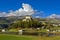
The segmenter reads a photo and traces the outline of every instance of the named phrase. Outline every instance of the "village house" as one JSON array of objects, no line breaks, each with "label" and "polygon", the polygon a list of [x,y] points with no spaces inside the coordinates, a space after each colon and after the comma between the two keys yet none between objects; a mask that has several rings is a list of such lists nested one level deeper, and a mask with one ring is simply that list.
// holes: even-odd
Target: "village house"
[{"label": "village house", "polygon": [[60,23],[52,23],[53,26],[58,26],[56,27],[60,26]]}]

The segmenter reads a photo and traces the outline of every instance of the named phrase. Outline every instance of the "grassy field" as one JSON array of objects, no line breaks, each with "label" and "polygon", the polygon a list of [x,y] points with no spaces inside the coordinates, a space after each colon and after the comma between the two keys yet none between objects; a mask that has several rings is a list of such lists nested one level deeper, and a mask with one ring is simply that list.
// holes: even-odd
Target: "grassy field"
[{"label": "grassy field", "polygon": [[16,35],[12,35],[0,34],[0,40],[60,40],[60,36],[46,37],[36,36],[22,36]]}]

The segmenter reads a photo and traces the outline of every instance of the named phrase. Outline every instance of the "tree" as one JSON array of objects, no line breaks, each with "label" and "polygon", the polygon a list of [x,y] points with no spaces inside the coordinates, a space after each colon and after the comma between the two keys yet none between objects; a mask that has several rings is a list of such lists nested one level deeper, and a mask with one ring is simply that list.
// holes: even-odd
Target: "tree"
[{"label": "tree", "polygon": [[21,26],[21,21],[18,21],[10,25],[10,28],[21,28],[22,24]]},{"label": "tree", "polygon": [[29,23],[27,21],[23,21],[22,24],[23,25],[22,28],[29,28]]},{"label": "tree", "polygon": [[29,22],[29,26],[30,28],[33,27],[33,21],[31,19]]}]

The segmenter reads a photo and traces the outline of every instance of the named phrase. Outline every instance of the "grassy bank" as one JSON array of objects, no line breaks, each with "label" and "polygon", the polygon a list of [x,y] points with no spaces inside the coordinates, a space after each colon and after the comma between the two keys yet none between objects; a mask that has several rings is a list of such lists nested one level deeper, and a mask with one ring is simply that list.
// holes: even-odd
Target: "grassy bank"
[{"label": "grassy bank", "polygon": [[60,40],[60,36],[46,37],[36,36],[22,36],[16,35],[12,35],[0,34],[0,40]]}]

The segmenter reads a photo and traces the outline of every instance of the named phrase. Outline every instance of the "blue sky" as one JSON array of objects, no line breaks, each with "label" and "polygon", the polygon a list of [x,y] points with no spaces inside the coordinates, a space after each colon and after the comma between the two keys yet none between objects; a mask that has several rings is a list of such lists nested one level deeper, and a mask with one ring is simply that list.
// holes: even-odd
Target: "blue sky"
[{"label": "blue sky", "polygon": [[[42,17],[50,16],[48,15],[55,14],[60,15],[60,0],[0,0],[0,11],[3,12],[8,12],[10,10],[17,10],[22,7],[22,3],[25,3],[31,5],[34,10],[43,11],[44,16]],[[36,15],[39,15],[40,17],[40,15],[36,13]]]}]

